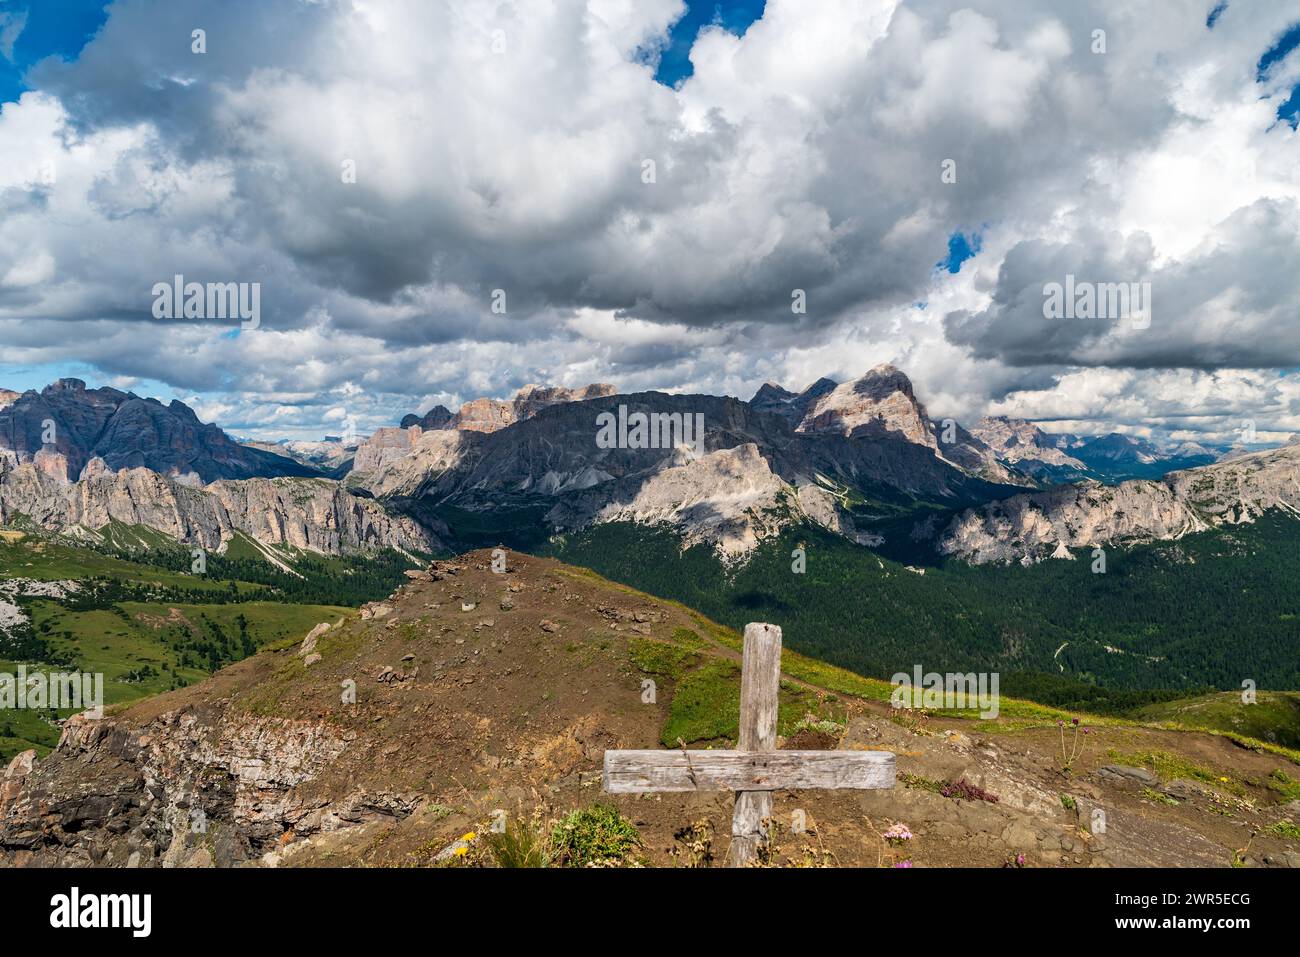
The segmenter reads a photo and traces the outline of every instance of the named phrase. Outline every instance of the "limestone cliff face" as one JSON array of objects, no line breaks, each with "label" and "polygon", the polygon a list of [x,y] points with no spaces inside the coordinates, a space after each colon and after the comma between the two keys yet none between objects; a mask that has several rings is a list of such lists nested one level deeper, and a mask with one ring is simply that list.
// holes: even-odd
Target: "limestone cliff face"
[{"label": "limestone cliff face", "polygon": [[260,479],[221,481],[195,488],[141,467],[113,472],[100,460],[90,461],[81,480],[68,485],[29,463],[0,474],[0,524],[21,516],[50,531],[100,530],[112,522],[146,526],[177,540],[218,552],[239,531],[267,545],[285,545],[325,554],[385,547],[429,551],[438,545],[435,537],[408,518],[390,515],[378,503],[349,494],[339,483],[323,479]]},{"label": "limestone cliff face", "polygon": [[423,431],[419,426],[400,428],[381,428],[358,445],[353,460],[352,471],[360,473],[370,473],[382,470],[394,462],[411,454],[414,450]]},{"label": "limestone cliff face", "polygon": [[1173,539],[1219,525],[1252,521],[1268,510],[1282,510],[1300,515],[1300,445],[1290,445],[1202,467],[1168,474],[1162,481],[1131,480],[1112,487],[1090,482],[1016,496],[962,513],[939,536],[940,551],[973,562],[1013,561],[1032,562],[1051,556],[1061,548]]},{"label": "limestone cliff face", "polygon": [[613,501],[595,512],[593,523],[628,521],[649,525],[666,524],[677,530],[686,545],[709,541],[726,558],[740,557],[800,515],[841,532],[845,530],[829,493],[815,486],[806,486],[803,495],[774,474],[754,443],[749,443],[728,449],[722,449],[697,457],[680,450],[666,466],[640,483],[628,501]]},{"label": "limestone cliff face", "polygon": [[379,496],[395,495],[414,496],[429,478],[462,463],[479,441],[479,434],[452,430],[421,431],[417,429],[389,430],[403,432],[407,438],[395,437],[380,441],[370,448],[360,447],[349,480]]}]

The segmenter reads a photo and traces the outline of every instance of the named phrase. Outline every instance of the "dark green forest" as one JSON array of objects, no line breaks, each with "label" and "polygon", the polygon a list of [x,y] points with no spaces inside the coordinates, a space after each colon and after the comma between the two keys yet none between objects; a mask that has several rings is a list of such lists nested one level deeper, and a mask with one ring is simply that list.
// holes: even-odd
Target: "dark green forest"
[{"label": "dark green forest", "polygon": [[[278,568],[262,557],[234,557],[208,553],[203,580],[227,583],[220,591],[198,584],[192,589],[141,584],[118,580],[99,583],[86,597],[109,603],[124,600],[217,603],[276,600],[298,604],[327,604],[355,606],[384,598],[406,581],[404,572],[421,564],[394,550],[386,549],[374,553],[337,556],[299,555],[292,562],[293,573]],[[191,574],[191,556],[188,546],[133,550],[101,548],[97,550],[134,563]],[[238,588],[236,581],[260,585],[265,589]]]},{"label": "dark green forest", "polygon": [[[868,676],[886,678],[919,664],[928,672],[998,670],[1004,675],[1003,693],[1113,713],[1169,697],[1154,690],[1239,689],[1247,677],[1262,689],[1300,689],[1300,522],[1275,513],[1253,524],[1208,532],[1176,542],[1107,549],[1107,572],[1094,575],[1090,553],[1079,550],[1075,561],[1049,560],[1034,566],[972,566],[954,561],[913,569],[817,528],[801,527],[764,542],[746,563],[728,570],[707,545],[684,550],[671,532],[627,525],[605,525],[553,540],[541,551],[651,593],[678,600],[731,627],[762,619],[782,625],[788,647]],[[791,554],[797,546],[805,547],[806,572],[794,574]]]}]

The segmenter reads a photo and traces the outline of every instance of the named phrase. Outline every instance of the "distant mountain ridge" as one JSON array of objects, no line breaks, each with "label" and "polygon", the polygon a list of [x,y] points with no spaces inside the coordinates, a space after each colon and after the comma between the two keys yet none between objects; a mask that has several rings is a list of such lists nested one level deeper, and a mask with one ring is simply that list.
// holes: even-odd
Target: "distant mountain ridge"
[{"label": "distant mountain ridge", "polygon": [[[1078,528],[1096,529],[1098,540],[1175,536],[1210,525],[1216,502],[1162,512],[1178,482],[1119,486],[1111,496],[1131,503],[1108,519],[1093,513],[1105,487],[1092,483],[1027,493],[1061,477],[1093,479],[1103,469],[1149,469],[1209,457],[1203,446],[1164,447],[1126,436],[1051,435],[1025,420],[989,417],[967,430],[952,419],[932,420],[903,371],[885,363],[842,385],[824,377],[799,393],[766,382],[751,399],[651,392],[621,394],[605,383],[576,388],[526,386],[510,400],[474,399],[453,413],[438,405],[403,428],[383,428],[354,446],[335,437],[319,443],[236,443],[178,401],[167,406],[113,389],[88,389],[78,380],[63,380],[0,409],[0,431],[9,426],[13,449],[0,458],[0,521],[22,516],[52,531],[96,530],[111,522],[139,523],[175,538],[220,547],[237,531],[267,544],[329,552],[390,547],[411,551],[456,550],[507,536],[538,542],[609,522],[668,527],[687,545],[705,542],[729,560],[743,559],[762,541],[795,524],[812,523],[858,544],[878,545],[888,537],[936,542],[944,554],[980,561],[1043,557],[1026,542],[1050,542],[1052,553],[1089,540]],[[597,440],[599,416],[642,416],[665,425],[700,418],[700,440],[607,447]],[[1034,528],[1035,514],[1051,524],[1073,508],[1073,532],[1049,534]],[[55,420],[58,442],[41,444],[38,426]],[[1264,509],[1298,504],[1281,494],[1257,499]],[[281,485],[249,484],[272,476]]]},{"label": "distant mountain ridge", "polygon": [[64,481],[76,481],[92,459],[100,459],[112,469],[145,467],[157,473],[203,483],[224,479],[320,475],[319,471],[284,456],[238,444],[217,426],[202,423],[188,406],[176,399],[167,405],[112,388],[87,389],[82,379],[63,378],[37,392],[31,389],[0,410],[0,459],[15,464],[35,462],[48,474]]},{"label": "distant mountain ridge", "polygon": [[422,416],[408,414],[399,422],[402,429],[418,426],[425,431],[444,429],[484,432],[491,432],[531,417],[544,408],[560,403],[577,401],[616,394],[615,386],[602,383],[594,383],[581,388],[548,387],[532,384],[522,387],[511,400],[475,399],[463,404],[458,412],[454,414],[444,406],[436,405]]},{"label": "distant mountain ridge", "polygon": [[1163,446],[1145,439],[1114,432],[1099,436],[1083,436],[1067,433],[1048,433],[1037,425],[1024,419],[1002,416],[984,417],[972,427],[972,432],[992,448],[999,460],[1046,484],[1093,480],[1112,482],[1133,478],[1159,478],[1168,472],[1210,464],[1225,453],[1191,442]]},{"label": "distant mountain ridge", "polygon": [[1069,548],[1175,539],[1219,526],[1253,522],[1267,511],[1280,511],[1300,518],[1300,444],[1292,442],[1282,447],[1248,454],[1209,465],[1170,473],[1159,481],[1133,480],[1109,487],[1096,482],[1057,486],[1044,491],[1014,496],[964,512],[938,535],[940,551],[971,562],[1016,561],[1029,563],[1049,557],[1070,558]]}]

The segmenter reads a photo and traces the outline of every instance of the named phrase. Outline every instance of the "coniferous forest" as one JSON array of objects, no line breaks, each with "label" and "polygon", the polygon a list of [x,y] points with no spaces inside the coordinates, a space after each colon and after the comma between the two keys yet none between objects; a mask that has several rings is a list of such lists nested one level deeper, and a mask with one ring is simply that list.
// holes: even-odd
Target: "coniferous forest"
[{"label": "coniferous forest", "polygon": [[[1300,526],[1290,517],[1269,514],[1256,523],[1191,536],[1181,541],[1107,549],[1106,573],[1093,573],[1090,553],[1079,550],[1075,561],[1051,560],[1032,566],[973,566],[958,562],[909,567],[813,527],[793,529],[763,543],[747,562],[729,570],[705,545],[682,550],[672,534],[624,525],[597,526],[578,535],[554,539],[548,552],[653,594],[678,600],[733,628],[758,619],[782,624],[788,647],[869,676],[885,678],[919,664],[927,671],[1000,670],[1004,692],[1062,705],[1089,703],[1095,712],[1160,699],[1161,695],[1123,696],[1124,691],[1240,689],[1246,679],[1262,689],[1300,689],[1300,548]],[[804,548],[805,571],[796,573],[793,552]]]}]

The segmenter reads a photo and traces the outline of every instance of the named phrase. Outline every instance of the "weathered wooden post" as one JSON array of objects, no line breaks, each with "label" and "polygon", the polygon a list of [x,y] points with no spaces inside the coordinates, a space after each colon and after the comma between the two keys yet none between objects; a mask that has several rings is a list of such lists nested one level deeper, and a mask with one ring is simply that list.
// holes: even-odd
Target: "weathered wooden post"
[{"label": "weathered wooden post", "polygon": [[[778,714],[782,632],[778,626],[761,623],[746,624],[743,642],[740,713],[738,749],[743,752],[770,752],[775,750]],[[728,866],[740,867],[757,857],[760,845],[765,839],[764,822],[772,818],[773,798],[771,790],[736,792],[732,826],[732,841],[728,855]]]},{"label": "weathered wooden post", "polygon": [[729,790],[736,792],[728,866],[743,867],[755,860],[766,836],[763,823],[772,817],[773,790],[893,788],[895,781],[895,757],[891,752],[865,751],[775,751],[780,683],[781,628],[771,624],[752,623],[746,626],[743,647],[739,736],[737,750],[644,750],[606,751],[604,761],[604,789],[610,793],[630,793]]}]

